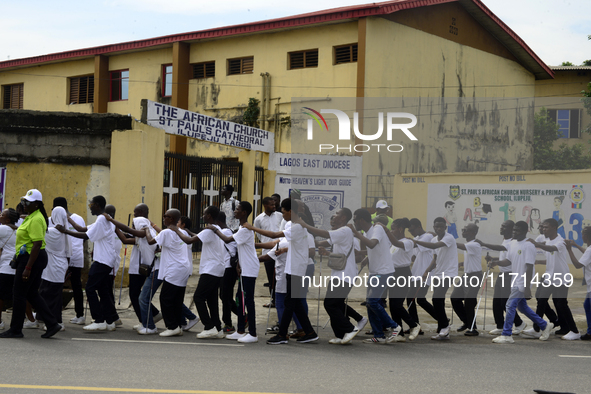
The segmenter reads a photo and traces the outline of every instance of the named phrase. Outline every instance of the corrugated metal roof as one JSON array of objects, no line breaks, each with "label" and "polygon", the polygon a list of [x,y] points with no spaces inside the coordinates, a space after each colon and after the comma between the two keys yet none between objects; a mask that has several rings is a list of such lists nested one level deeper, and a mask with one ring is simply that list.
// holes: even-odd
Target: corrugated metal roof
[{"label": "corrugated metal roof", "polygon": [[160,46],[169,46],[173,43],[182,41],[187,42],[226,37],[237,35],[258,33],[267,31],[296,28],[316,24],[341,22],[366,17],[384,15],[403,10],[454,2],[458,2],[480,23],[504,45],[510,50],[519,61],[539,79],[553,78],[553,72],[525,43],[525,42],[495,15],[479,0],[392,0],[384,2],[342,7],[275,19],[165,36],[147,39],[82,49],[0,62],[0,69],[17,68],[42,63],[59,62],[67,59],[86,58],[99,55],[153,48]]},{"label": "corrugated metal roof", "polygon": [[591,66],[550,66],[550,68],[554,71],[576,71],[591,70]]}]

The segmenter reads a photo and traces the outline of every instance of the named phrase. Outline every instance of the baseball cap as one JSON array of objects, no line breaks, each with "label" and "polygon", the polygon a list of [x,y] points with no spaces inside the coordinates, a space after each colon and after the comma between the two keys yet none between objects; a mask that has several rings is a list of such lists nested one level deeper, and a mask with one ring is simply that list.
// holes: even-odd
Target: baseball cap
[{"label": "baseball cap", "polygon": [[385,214],[378,214],[380,215],[376,215],[372,220],[374,222],[380,222],[385,225],[387,226],[389,221],[388,216]]},{"label": "baseball cap", "polygon": [[376,204],[376,209],[384,209],[388,207],[388,205],[386,201],[384,200],[379,200]]},{"label": "baseball cap", "polygon": [[35,201],[42,201],[42,195],[40,191],[36,189],[32,189],[28,191],[25,196],[24,196],[21,198],[32,202]]}]

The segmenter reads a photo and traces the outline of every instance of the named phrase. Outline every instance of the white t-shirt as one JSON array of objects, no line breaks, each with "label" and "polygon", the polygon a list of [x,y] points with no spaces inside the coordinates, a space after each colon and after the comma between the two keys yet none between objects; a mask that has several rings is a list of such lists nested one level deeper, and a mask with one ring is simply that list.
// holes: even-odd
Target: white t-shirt
[{"label": "white t-shirt", "polygon": [[16,252],[15,248],[16,242],[16,231],[7,225],[0,225],[0,249],[2,249],[2,253],[0,256],[0,274],[4,274],[15,275],[15,270],[11,268],[9,264]]},{"label": "white t-shirt", "polygon": [[187,282],[191,272],[191,268],[188,263],[186,245],[175,232],[169,229],[165,229],[156,236],[155,240],[162,249],[160,266],[158,279],[165,280],[169,283],[181,287],[186,287]]},{"label": "white t-shirt", "polygon": [[[314,237],[312,234],[308,233],[307,240],[308,238],[308,248],[311,249],[315,249],[315,242]],[[311,256],[310,258],[308,253],[308,265],[314,265],[314,260]]]},{"label": "white t-shirt", "polygon": [[587,293],[591,293],[591,247],[588,247],[585,251],[585,252],[581,257],[579,260],[580,264],[584,265],[584,275],[585,281],[587,285]]},{"label": "white t-shirt", "polygon": [[564,239],[559,234],[552,240],[546,238],[546,245],[554,245],[559,251],[550,252],[546,252],[546,275],[543,275],[552,283],[557,286],[564,284],[564,275],[570,272],[567,259],[569,255],[564,244]]},{"label": "white t-shirt", "polygon": [[[222,277],[225,269],[224,264],[224,256],[227,254],[224,246],[224,242],[211,230],[205,229],[197,234],[198,238],[202,241],[203,245],[201,255],[199,270],[200,275],[207,274],[218,277]],[[218,229],[221,231],[220,226],[214,225]]]},{"label": "white t-shirt", "polygon": [[[512,268],[510,264],[509,266],[499,266],[499,270],[501,273],[505,273],[512,272]],[[503,246],[507,249],[508,249],[508,245],[512,242],[513,238],[508,238],[510,239],[504,239],[502,243],[502,247]],[[507,257],[508,252],[506,251],[501,251],[499,254],[499,261],[506,259]]]},{"label": "white t-shirt", "polygon": [[[235,241],[228,243],[221,242],[224,244],[224,269],[231,268],[231,256],[235,256],[237,252],[237,245]],[[232,230],[228,228],[224,228],[220,230],[225,236],[229,237],[233,235]]]},{"label": "white t-shirt", "polygon": [[463,252],[464,256],[464,273],[469,273],[482,271],[482,265],[481,261],[482,257],[482,246],[478,243],[473,240],[464,244],[466,250]]},{"label": "white t-shirt", "polygon": [[511,280],[510,287],[518,289],[522,292],[525,290],[525,276],[527,269],[527,265],[535,265],[536,247],[526,239],[522,240],[523,241],[512,240],[508,247],[507,259],[511,262],[512,272],[516,274],[516,276],[511,276],[508,278],[504,278]]},{"label": "white t-shirt", "polygon": [[440,241],[437,236],[432,237],[431,243],[443,242],[445,245],[433,251],[437,255],[436,266],[431,272],[431,277],[436,276],[442,277],[443,276],[452,277],[458,276],[458,260],[457,245],[454,237],[450,234],[446,232]]},{"label": "white t-shirt", "polygon": [[329,231],[330,238],[327,240],[329,244],[333,245],[333,253],[343,253],[345,256],[349,254],[344,270],[338,271],[333,269],[330,276],[340,278],[347,283],[351,283],[352,279],[357,276],[357,269],[355,261],[355,255],[352,248],[354,245],[354,236],[352,231],[348,226],[344,226],[336,230]]},{"label": "white t-shirt", "polygon": [[[84,268],[84,259],[83,242],[85,240],[73,237],[70,237],[69,241],[71,245],[72,253],[69,264],[70,267],[80,268]],[[75,223],[81,227],[86,227],[84,219],[80,216],[76,214],[72,214],[70,217]],[[69,230],[74,232],[78,231],[67,221],[67,226],[64,226]],[[54,227],[55,224],[50,216],[49,221],[49,227]]]},{"label": "white t-shirt", "polygon": [[309,250],[308,234],[307,230],[297,223],[292,223],[290,227],[283,230],[284,235],[287,241],[290,244],[285,268],[285,273],[290,275],[301,276],[305,276],[306,269],[308,264],[308,248]]},{"label": "white t-shirt", "polygon": [[[187,260],[188,264],[191,268],[190,276],[191,275],[193,274],[193,261],[192,244],[186,244],[187,256]],[[184,229],[179,228],[180,232],[182,232],[184,235],[189,237],[189,236],[188,232]]]},{"label": "white t-shirt", "polygon": [[48,263],[42,274],[41,278],[47,281],[55,283],[64,283],[66,273],[68,266],[67,257],[71,253],[66,242],[67,235],[60,232],[54,227],[52,227],[47,230],[45,237],[46,246],[45,248],[48,258]]},{"label": "white t-shirt", "polygon": [[[287,259],[289,252],[281,254],[280,256],[276,256],[276,248],[273,248],[267,255],[275,260],[275,279],[276,283],[275,288],[275,292],[284,294],[287,293],[287,284],[285,271],[285,267]],[[285,238],[281,238],[277,248],[281,248],[289,247],[289,243]]]},{"label": "white t-shirt", "polygon": [[[280,213],[275,211],[270,215],[268,215],[264,212],[257,216],[254,221],[253,224],[254,227],[274,232],[279,231],[279,228],[283,219],[283,215]],[[271,241],[274,239],[258,234],[257,235],[262,244]],[[262,254],[268,254],[269,249],[262,249]]]},{"label": "white t-shirt", "polygon": [[[422,276],[426,270],[430,265],[432,261],[433,255],[433,250],[418,245],[413,249],[413,253],[416,257],[411,271],[413,276]],[[426,232],[421,235],[414,238],[423,242],[430,242],[434,236],[430,233]]]},{"label": "white t-shirt", "polygon": [[115,230],[115,226],[111,223],[102,215],[98,215],[96,222],[91,226],[88,227],[87,233],[86,233],[90,241],[94,242],[93,260],[95,261],[113,268],[115,265],[116,256],[112,244],[112,236]]},{"label": "white t-shirt", "polygon": [[238,230],[240,225],[240,221],[234,217],[234,209],[238,206],[240,202],[233,197],[222,202],[220,206],[220,210],[224,212],[226,216],[226,223],[227,227],[234,231]]},{"label": "white t-shirt", "polygon": [[381,225],[374,225],[365,234],[366,238],[373,240],[378,240],[378,242],[374,248],[367,248],[368,263],[368,269],[370,274],[390,274],[395,271],[394,264],[390,252],[390,248],[391,244],[385,231]]},{"label": "white t-shirt", "polygon": [[239,259],[239,264],[241,268],[241,276],[252,277],[258,277],[260,265],[254,244],[254,232],[245,228],[240,226],[237,232],[232,236],[236,242]]},{"label": "white t-shirt", "polygon": [[[140,256],[141,258],[141,263],[151,265],[152,263],[157,245],[150,245],[145,237],[135,237],[135,244],[132,249],[129,262],[129,274],[139,274]],[[157,233],[151,226],[149,219],[142,217],[135,217],[133,220],[134,228],[137,230],[141,230],[148,227],[152,237],[155,237]]]},{"label": "white t-shirt", "polygon": [[411,240],[407,239],[400,239],[400,242],[402,242],[404,247],[402,249],[392,245],[390,249],[391,257],[395,268],[409,267],[411,265],[413,252],[414,244]]},{"label": "white t-shirt", "polygon": [[117,272],[118,272],[121,261],[121,249],[123,245],[121,241],[115,232],[113,232],[111,238],[111,243],[115,256],[115,260],[112,272],[112,276],[116,276]]}]

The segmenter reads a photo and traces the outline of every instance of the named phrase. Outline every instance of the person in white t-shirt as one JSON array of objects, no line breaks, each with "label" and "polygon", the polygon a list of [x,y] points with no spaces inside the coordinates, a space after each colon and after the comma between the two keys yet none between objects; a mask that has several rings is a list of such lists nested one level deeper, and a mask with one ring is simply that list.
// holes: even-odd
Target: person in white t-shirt
[{"label": "person in white t-shirt", "polygon": [[446,231],[447,227],[446,220],[442,217],[437,217],[434,221],[433,229],[436,235],[430,242],[421,241],[414,239],[413,241],[416,245],[435,250],[432,262],[423,275],[423,282],[428,279],[434,288],[432,301],[433,311],[438,322],[438,334],[431,338],[435,340],[445,340],[449,339],[450,327],[445,308],[445,296],[453,280],[458,274],[458,262],[457,247],[455,239],[451,234]]},{"label": "person in white t-shirt", "polygon": [[[219,298],[222,302],[222,322],[225,324],[222,330],[225,335],[234,334],[235,328],[232,323],[232,314],[238,315],[238,310],[234,296],[234,287],[238,278],[236,267],[238,262],[237,249],[237,245],[235,241],[224,245],[224,274],[221,281]],[[220,211],[216,221],[217,226],[220,227],[222,233],[228,237],[233,235],[233,231],[226,226],[226,217],[224,212]]]},{"label": "person in white t-shirt", "polygon": [[10,208],[0,212],[0,330],[3,330],[5,326],[1,318],[2,311],[4,310],[4,301],[12,301],[12,294],[15,275],[16,270],[10,267],[10,262],[16,253],[15,247],[16,243],[16,232],[17,228],[16,224],[19,219],[18,213],[13,209]]},{"label": "person in white t-shirt", "polygon": [[[586,316],[587,326],[587,330],[585,334],[579,338],[582,340],[591,340],[591,248],[589,247],[591,244],[591,226],[583,227],[582,235],[583,241],[587,246],[586,249],[581,247],[571,240],[565,240],[565,244],[570,258],[575,268],[583,268],[584,272],[584,279],[587,287],[586,288],[587,293],[583,304]],[[577,259],[573,253],[572,247],[578,248],[583,254],[580,259]],[[562,339],[572,339],[568,337],[564,338]]]},{"label": "person in white t-shirt", "polygon": [[106,202],[104,196],[94,196],[89,205],[92,214],[97,217],[95,223],[84,232],[73,232],[60,225],[55,226],[59,231],[74,237],[84,239],[90,239],[94,244],[93,259],[94,261],[89,271],[86,287],[87,300],[94,322],[84,327],[85,330],[92,331],[115,331],[115,325],[113,317],[116,313],[115,307],[111,301],[109,281],[112,280],[110,276],[115,264],[116,258],[112,243],[112,236],[115,230],[115,226],[107,221],[103,214],[105,212]]},{"label": "person in white t-shirt", "polygon": [[286,294],[284,302],[285,309],[280,322],[278,334],[268,340],[266,344],[288,344],[288,329],[294,312],[305,333],[296,340],[300,343],[305,343],[317,341],[318,337],[309,320],[303,301],[306,296],[306,290],[304,280],[308,263],[309,250],[308,233],[304,227],[311,227],[307,225],[297,216],[298,208],[298,203],[294,200],[288,198],[283,200],[281,204],[284,219],[289,225],[282,231],[270,231],[246,225],[249,228],[262,235],[272,239],[284,237],[289,244],[289,250],[287,254],[285,267],[286,281]]},{"label": "person in white t-shirt", "polygon": [[[198,240],[202,242],[202,248],[199,271],[200,275],[197,287],[193,297],[199,317],[204,326],[204,331],[196,335],[198,339],[212,338],[224,338],[219,315],[218,294],[221,279],[224,273],[224,260],[225,250],[223,241],[208,227],[203,230],[193,237],[189,237],[184,234],[178,229],[176,231],[182,240],[188,244],[192,244]],[[215,206],[209,206],[204,210],[203,219],[206,224],[214,226],[216,229],[221,230],[215,223],[219,214],[219,209]]]},{"label": "person in white t-shirt", "polygon": [[161,337],[177,336],[181,336],[183,332],[180,324],[182,317],[183,304],[186,287],[188,279],[192,271],[192,267],[188,263],[186,245],[175,232],[177,224],[181,216],[180,211],[176,209],[168,209],[163,217],[164,229],[153,239],[149,228],[145,228],[147,243],[152,245],[157,243],[162,250],[158,278],[163,281],[160,296],[160,304],[163,317],[167,330],[159,334]]},{"label": "person in white t-shirt", "polygon": [[[433,260],[433,250],[415,244],[412,257],[413,265],[411,271],[413,278],[415,278],[412,282],[412,287],[409,291],[407,300],[408,312],[415,322],[419,325],[419,319],[416,305],[419,305],[436,320],[436,315],[432,306],[425,298],[429,288],[426,284],[416,279],[421,278]],[[432,233],[427,232],[422,228],[422,224],[419,219],[415,218],[409,220],[409,231],[416,241],[430,242],[434,236]],[[420,335],[424,334],[421,330]]]},{"label": "person in white t-shirt", "polygon": [[[279,230],[283,217],[283,215],[275,210],[275,200],[270,197],[265,197],[262,201],[264,212],[258,215],[253,222],[254,227],[274,232]],[[262,305],[265,307],[275,307],[275,298],[274,291],[275,287],[274,270],[275,261],[271,259],[264,262],[265,269],[269,286],[269,291],[271,296],[271,300],[268,304]],[[261,243],[266,243],[272,239],[259,234],[258,237]],[[261,254],[265,255],[271,251],[267,249],[263,249]]]},{"label": "person in white t-shirt", "polygon": [[[354,236],[359,239],[361,246],[367,247],[368,269],[370,274],[369,285],[367,289],[366,302],[368,317],[374,337],[363,340],[367,343],[373,343],[394,342],[398,340],[401,328],[387,313],[381,301],[388,291],[389,281],[393,279],[394,265],[390,255],[391,244],[386,233],[385,227],[378,224],[372,224],[370,213],[364,209],[357,209],[353,217],[354,228],[352,228]],[[392,328],[392,334],[386,339],[383,328]]]},{"label": "person in white t-shirt", "polygon": [[493,343],[514,343],[512,336],[512,329],[514,322],[515,311],[519,308],[519,311],[541,327],[543,331],[539,339],[544,341],[548,339],[554,324],[545,321],[532,310],[527,304],[526,299],[531,298],[531,283],[536,254],[535,247],[525,239],[528,229],[528,224],[522,220],[514,224],[513,239],[508,246],[508,252],[504,260],[496,261],[492,261],[491,257],[487,255],[486,259],[490,266],[511,266],[513,275],[511,275],[511,293],[507,302],[505,320],[502,335],[493,339]]},{"label": "person in white t-shirt", "polygon": [[[240,226],[237,232],[230,236],[225,235],[218,226],[209,225],[207,228],[211,230],[227,244],[235,241],[237,245],[237,251],[239,258],[237,268],[240,278],[240,285],[237,294],[240,304],[238,307],[238,324],[237,331],[230,335],[226,336],[226,339],[237,340],[242,343],[255,343],[259,341],[256,332],[256,315],[254,299],[255,284],[259,273],[260,265],[254,244],[254,232],[246,226],[248,218],[252,212],[252,206],[249,202],[242,201],[235,206],[234,217],[239,221]],[[249,334],[246,333],[246,318],[245,309],[248,313],[248,326]]]},{"label": "person in white t-shirt", "polygon": [[[468,242],[464,243],[457,243],[457,248],[464,251],[464,274],[462,278],[461,286],[455,287],[450,297],[453,309],[462,322],[462,324],[457,331],[460,332],[465,331],[464,336],[478,336],[479,333],[474,319],[478,293],[483,279],[482,266],[482,246],[475,239],[478,232],[478,226],[473,223],[468,223],[462,230],[462,237]],[[474,326],[470,330],[473,322]]]},{"label": "person in white t-shirt", "polygon": [[[499,266],[499,270],[494,287],[493,304],[493,312],[496,328],[490,331],[489,334],[494,335],[498,335],[502,334],[504,323],[504,316],[506,308],[506,304],[511,292],[511,278],[510,274],[512,271],[511,266],[505,267]],[[478,239],[474,240],[482,245],[484,249],[487,248],[491,250],[500,252],[498,258],[491,258],[494,262],[506,259],[507,251],[507,246],[511,243],[513,234],[514,221],[510,220],[506,220],[501,224],[500,233],[503,237],[502,245],[493,245],[485,243]],[[515,328],[513,330],[514,336],[519,334],[528,326],[520,317],[516,311],[514,319]]]},{"label": "person in white t-shirt", "polygon": [[[83,289],[81,282],[81,273],[84,266],[84,240],[70,237],[72,254],[69,260],[68,274],[73,294],[76,316],[69,321],[73,324],[85,325]],[[64,208],[68,216],[68,229],[72,231],[76,230],[71,223],[75,223],[78,227],[86,227],[84,219],[78,214],[69,212],[66,198],[62,197],[56,197],[53,201],[53,208],[58,207]],[[50,226],[52,221],[50,217]]]},{"label": "person in white t-shirt", "polygon": [[224,200],[220,205],[220,211],[224,212],[226,216],[227,223],[227,227],[231,229],[234,232],[238,231],[240,224],[239,220],[235,216],[234,212],[240,202],[233,197],[234,189],[232,185],[228,184],[223,186],[220,193]]},{"label": "person in white t-shirt", "polygon": [[347,344],[356,336],[359,331],[350,321],[346,314],[346,300],[351,289],[354,279],[357,275],[357,269],[355,259],[353,230],[346,225],[352,218],[352,212],[347,208],[341,208],[336,213],[332,221],[336,229],[329,231],[322,229],[315,228],[306,224],[299,218],[295,219],[292,217],[295,223],[301,224],[308,232],[315,236],[326,238],[325,242],[333,247],[333,253],[342,253],[345,257],[345,268],[341,270],[332,269],[330,285],[327,289],[324,301],[324,307],[330,318],[330,323],[336,338],[341,340],[340,344]]},{"label": "person in white t-shirt", "polygon": [[551,295],[562,328],[556,332],[556,335],[564,336],[569,335],[568,339],[579,339],[580,335],[568,304],[568,291],[569,287],[564,276],[571,273],[567,263],[568,254],[564,242],[564,238],[558,234],[558,223],[554,218],[544,220],[544,234],[546,237],[546,244],[538,243],[530,239],[533,244],[546,252],[546,271],[540,280],[543,284],[541,289],[538,295],[536,313],[541,317],[545,314],[545,310],[548,305],[548,300]]}]

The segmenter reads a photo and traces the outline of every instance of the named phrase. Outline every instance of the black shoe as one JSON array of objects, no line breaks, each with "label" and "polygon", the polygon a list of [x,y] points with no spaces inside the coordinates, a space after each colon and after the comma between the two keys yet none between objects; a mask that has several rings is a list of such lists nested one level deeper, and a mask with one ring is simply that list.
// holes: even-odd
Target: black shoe
[{"label": "black shoe", "polygon": [[21,333],[23,332],[17,333],[15,333],[10,329],[0,334],[0,338],[22,338],[25,336]]},{"label": "black shoe", "polygon": [[319,338],[317,334],[313,331],[312,333],[308,334],[306,334],[297,339],[297,342],[300,343],[307,343],[317,341]]},{"label": "black shoe", "polygon": [[50,338],[55,335],[55,334],[61,330],[61,326],[59,324],[55,324],[52,328],[48,329],[45,333],[40,336],[43,338]]},{"label": "black shoe", "polygon": [[583,340],[591,340],[591,335],[587,333],[583,335],[582,335],[580,339]]},{"label": "black shoe", "polygon": [[563,336],[567,334],[568,334],[569,330],[564,328],[562,328],[558,330],[555,333],[556,336]]},{"label": "black shoe", "polygon": [[366,306],[367,304],[367,302],[365,301],[360,304],[362,306]]},{"label": "black shoe", "polygon": [[279,326],[275,326],[267,328],[266,332],[270,334],[278,334],[279,332]]},{"label": "black shoe", "polygon": [[287,338],[279,335],[276,335],[274,336],[265,342],[268,344],[274,345],[281,344],[286,344],[290,341]]},{"label": "black shoe", "polygon": [[470,328],[467,325],[463,324],[457,329],[457,332],[462,332]]},{"label": "black shoe", "polygon": [[466,336],[478,336],[480,332],[475,329],[471,330],[467,330],[464,334]]}]

